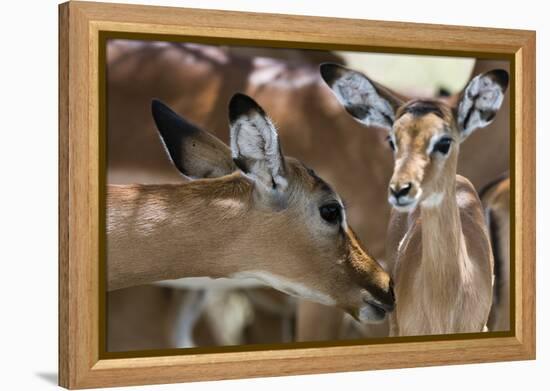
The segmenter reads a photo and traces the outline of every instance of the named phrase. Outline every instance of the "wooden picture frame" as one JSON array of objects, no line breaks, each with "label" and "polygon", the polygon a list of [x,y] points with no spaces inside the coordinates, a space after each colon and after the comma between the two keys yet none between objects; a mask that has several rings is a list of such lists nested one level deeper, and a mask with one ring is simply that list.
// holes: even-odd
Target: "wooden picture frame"
[{"label": "wooden picture frame", "polygon": [[[535,32],[528,31],[282,15],[80,2],[70,2],[59,5],[59,385],[69,388],[133,385],[253,377],[303,374],[531,359],[535,359]],[[101,131],[105,113],[101,111],[100,61],[104,61],[105,54],[101,47],[107,31],[122,34],[154,34],[159,39],[192,37],[196,42],[202,40],[283,47],[358,50],[400,53],[432,54],[437,53],[505,58],[511,60],[511,122],[513,129],[512,175],[514,194],[512,207],[514,223],[512,246],[514,257],[512,301],[514,312],[513,331],[497,335],[477,335],[465,338],[398,338],[384,343],[294,347],[254,351],[239,351],[146,357],[106,357],[100,346],[102,339],[102,307],[101,294],[104,290],[99,259],[104,248],[101,238],[104,227],[100,215],[105,206],[101,194],[104,185],[101,174],[104,169],[104,142]]]}]

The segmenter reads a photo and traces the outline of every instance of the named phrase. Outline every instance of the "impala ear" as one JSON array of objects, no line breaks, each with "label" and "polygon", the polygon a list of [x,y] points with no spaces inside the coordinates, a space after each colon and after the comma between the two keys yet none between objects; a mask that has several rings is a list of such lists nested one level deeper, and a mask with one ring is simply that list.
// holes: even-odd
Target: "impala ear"
[{"label": "impala ear", "polygon": [[231,140],[231,150],[233,159],[236,165],[245,173],[268,189],[282,191],[286,189],[287,183],[284,158],[281,152],[277,130],[262,108],[251,98],[243,94],[237,93],[232,98],[229,104],[229,113]]},{"label": "impala ear", "polygon": [[232,159],[229,147],[220,140],[208,132],[197,127],[180,116],[159,100],[152,100],[152,114],[163,143],[171,160],[183,175],[193,178],[214,178],[230,174],[237,169]]},{"label": "impala ear", "polygon": [[337,64],[325,63],[320,65],[320,72],[323,79],[331,89],[338,100],[353,117],[367,126],[373,126],[391,130],[395,117],[395,113],[398,107],[402,104],[401,100],[386,88],[372,81],[360,72],[354,71]]},{"label": "impala ear", "polygon": [[503,102],[504,95],[507,89],[509,81],[509,74],[504,70],[493,70],[488,72],[481,74],[472,79],[463,92],[459,100],[456,111],[457,124],[463,140],[471,134],[476,129],[485,127],[491,123],[494,119]]}]

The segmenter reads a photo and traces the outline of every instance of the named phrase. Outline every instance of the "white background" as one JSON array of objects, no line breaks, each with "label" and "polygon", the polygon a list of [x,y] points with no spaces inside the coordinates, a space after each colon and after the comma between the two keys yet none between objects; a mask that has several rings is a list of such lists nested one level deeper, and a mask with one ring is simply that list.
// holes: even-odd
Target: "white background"
[{"label": "white background", "polygon": [[[0,390],[31,390],[55,388],[57,368],[57,21],[57,1],[47,0],[27,1],[3,1],[1,6],[0,111],[0,219],[2,230],[0,242],[1,335],[0,356]],[[396,0],[376,2],[343,0],[329,1],[218,1],[214,0],[162,1],[138,1],[134,3],[296,14],[526,29],[537,30],[537,100],[538,104],[537,127],[537,198],[539,202],[537,208],[537,298],[537,361],[488,364],[412,369],[186,384],[140,388],[202,390],[211,390],[221,386],[227,391],[236,390],[315,388],[340,389],[351,387],[369,390],[392,389],[421,390],[511,390],[548,387],[550,367],[548,336],[549,313],[547,280],[550,276],[548,264],[550,223],[549,208],[544,202],[550,188],[546,170],[550,167],[550,154],[544,149],[550,146],[549,123],[546,115],[550,103],[548,79],[549,19],[545,1],[448,1]]]}]

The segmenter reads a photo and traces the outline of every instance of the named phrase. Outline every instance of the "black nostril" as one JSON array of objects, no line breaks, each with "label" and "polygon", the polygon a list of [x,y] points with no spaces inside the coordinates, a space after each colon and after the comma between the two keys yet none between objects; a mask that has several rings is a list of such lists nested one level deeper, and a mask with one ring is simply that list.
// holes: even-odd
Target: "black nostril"
[{"label": "black nostril", "polygon": [[395,198],[399,198],[403,196],[407,195],[412,187],[412,185],[410,182],[405,184],[405,185],[401,187],[397,186],[390,186],[390,190]]},{"label": "black nostril", "polygon": [[395,301],[395,294],[393,286],[390,286],[389,291],[392,301],[396,302]]}]

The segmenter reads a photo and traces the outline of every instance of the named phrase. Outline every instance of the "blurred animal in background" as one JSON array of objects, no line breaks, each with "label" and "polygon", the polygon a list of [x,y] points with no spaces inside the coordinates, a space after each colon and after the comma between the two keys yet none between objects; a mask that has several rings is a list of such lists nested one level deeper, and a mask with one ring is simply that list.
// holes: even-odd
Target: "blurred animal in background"
[{"label": "blurred animal in background", "polygon": [[466,178],[456,175],[460,143],[476,130],[491,124],[501,106],[508,84],[509,76],[505,70],[494,70],[475,76],[466,87],[454,108],[437,99],[415,99],[406,101],[361,73],[335,64],[322,64],[321,69],[322,77],[348,112],[361,123],[385,129],[388,133],[388,141],[395,157],[395,168],[389,184],[388,198],[394,209],[389,222],[387,246],[389,269],[396,282],[397,311],[391,318],[390,335],[428,335],[484,331],[487,325],[493,295],[493,258],[489,234],[485,223],[483,209],[474,187]]},{"label": "blurred animal in background", "polygon": [[[182,184],[153,185],[109,185],[107,197],[107,287],[109,291],[166,280],[197,277],[247,279],[254,279],[289,295],[327,305],[340,307],[359,321],[381,322],[394,307],[394,295],[390,277],[374,259],[363,250],[347,222],[345,210],[339,195],[312,170],[296,159],[283,156],[276,129],[261,107],[246,95],[236,94],[229,103],[231,149],[218,139],[188,122],[159,101],[153,101],[153,115],[160,134],[173,163],[186,178],[199,178]],[[193,323],[193,311],[181,320]],[[200,296],[195,302],[200,307]]]},{"label": "blurred animal in background", "polygon": [[489,330],[494,331],[506,331],[510,330],[510,241],[510,179],[507,173],[482,189],[480,193],[481,200],[485,209],[485,216],[491,239],[494,257],[495,281],[494,287],[493,304],[490,315],[488,325]]},{"label": "blurred animal in background", "polygon": [[[227,144],[227,106],[232,94],[239,90],[253,97],[277,120],[280,138],[287,154],[298,157],[334,187],[346,202],[347,217],[357,236],[383,265],[386,230],[390,209],[382,189],[387,187],[392,173],[393,160],[384,129],[372,128],[366,131],[364,126],[353,120],[333,97],[319,75],[319,64],[325,62],[346,63],[339,54],[325,51],[237,47],[124,40],[110,40],[107,46],[107,177],[108,183],[181,183],[181,176],[165,153],[150,115],[150,100],[154,97],[160,98],[198,126],[207,129]],[[246,303],[233,326],[227,322],[226,329],[239,327],[242,336],[235,343],[271,343],[292,340],[330,340],[361,337],[377,337],[389,335],[387,324],[362,326],[339,309],[305,301],[295,302],[283,294],[264,288],[217,287],[207,284],[204,307],[193,333],[199,346],[222,343],[220,337],[214,337],[208,320],[225,311],[218,297],[236,295],[232,303]],[[192,300],[182,300],[197,287],[178,289],[171,283],[170,288],[158,286],[138,286],[109,293],[108,341],[110,350],[130,350],[134,347],[163,348],[184,346],[171,336],[180,334],[177,320]],[[496,118],[487,131],[473,133],[461,146],[457,172],[468,177],[477,189],[508,169],[509,117],[503,113]],[[477,60],[475,66],[476,73],[499,67],[506,67],[508,63],[489,60]],[[156,311],[154,320],[148,317],[144,307],[155,306],[168,306],[165,311]],[[145,295],[150,298],[141,306],[133,304]],[[152,332],[145,333],[137,325],[146,323]],[[400,90],[404,95],[414,95],[416,91]],[[458,98],[456,94],[448,97],[449,103]],[[508,96],[502,105],[508,110]],[[260,327],[265,331],[261,336],[256,332]]]}]

